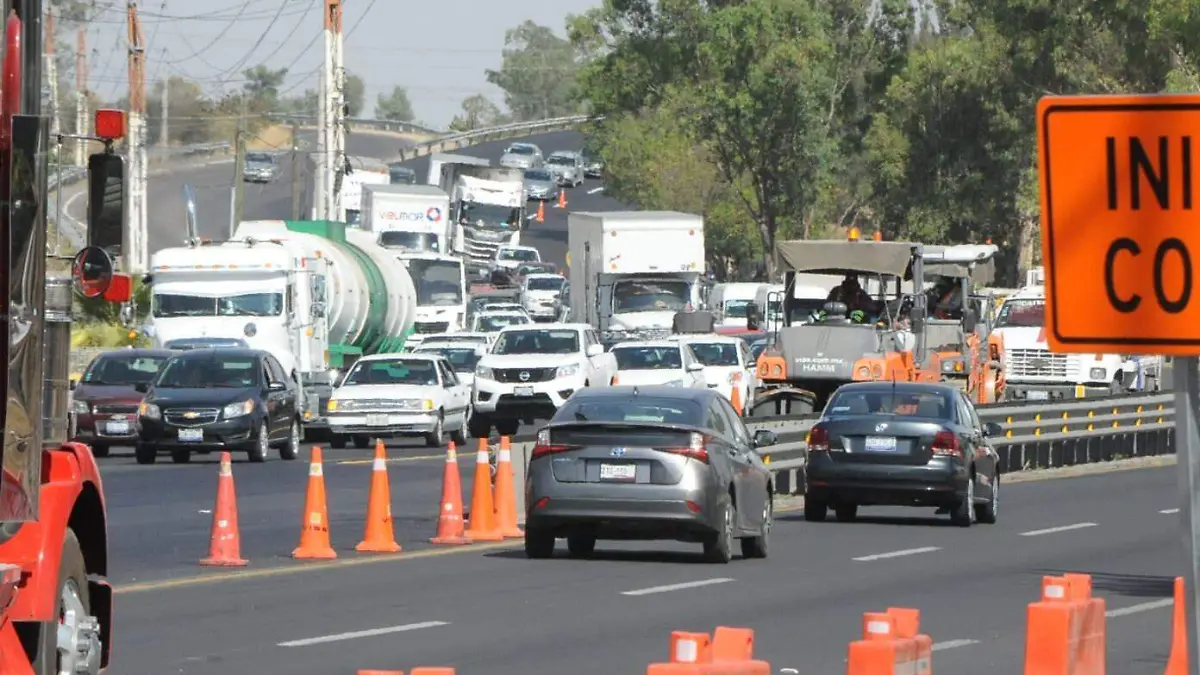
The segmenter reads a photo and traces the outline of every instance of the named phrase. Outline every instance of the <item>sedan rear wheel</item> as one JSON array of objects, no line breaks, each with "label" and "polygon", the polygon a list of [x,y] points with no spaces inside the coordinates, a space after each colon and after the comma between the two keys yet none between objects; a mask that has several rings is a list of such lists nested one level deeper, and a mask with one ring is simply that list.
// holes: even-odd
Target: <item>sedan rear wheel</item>
[{"label": "sedan rear wheel", "polygon": [[260,463],[266,460],[270,444],[269,431],[265,420],[260,426],[257,438],[253,447],[249,452],[249,461],[256,463]]},{"label": "sedan rear wheel", "polygon": [[733,555],[734,525],[737,517],[731,496],[727,495],[723,504],[722,522],[718,524],[718,531],[710,536],[704,543],[704,557],[709,563],[725,564],[729,563]]},{"label": "sedan rear wheel", "polygon": [[951,522],[960,527],[970,527],[975,522],[975,510],[974,506],[975,494],[975,480],[973,476],[968,480],[965,496],[955,506],[951,514]]},{"label": "sedan rear wheel", "polygon": [[763,519],[759,536],[744,538],[740,541],[743,558],[748,558],[762,559],[768,557],[770,532],[773,519],[773,498],[769,494],[763,510]]}]

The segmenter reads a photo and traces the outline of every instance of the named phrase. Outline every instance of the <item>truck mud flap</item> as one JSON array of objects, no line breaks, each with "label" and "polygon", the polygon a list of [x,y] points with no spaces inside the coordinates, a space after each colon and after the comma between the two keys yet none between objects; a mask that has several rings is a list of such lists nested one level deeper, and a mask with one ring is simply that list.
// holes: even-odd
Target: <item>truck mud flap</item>
[{"label": "truck mud flap", "polygon": [[816,397],[813,392],[799,388],[781,387],[757,391],[754,407],[745,411],[745,417],[774,417],[792,415],[810,414],[815,413]]},{"label": "truck mud flap", "polygon": [[89,600],[91,613],[97,620],[100,626],[101,656],[101,668],[106,668],[109,664],[111,651],[113,628],[113,589],[105,577],[89,576],[88,581]]}]

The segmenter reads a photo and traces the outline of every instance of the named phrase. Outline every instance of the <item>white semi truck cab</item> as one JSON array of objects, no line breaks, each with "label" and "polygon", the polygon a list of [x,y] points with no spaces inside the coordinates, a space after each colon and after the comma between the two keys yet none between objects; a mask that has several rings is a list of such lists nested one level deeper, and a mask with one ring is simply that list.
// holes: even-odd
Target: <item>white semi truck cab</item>
[{"label": "white semi truck cab", "polygon": [[468,284],[465,265],[461,258],[447,255],[427,252],[405,252],[398,254],[399,260],[406,266],[416,291],[416,316],[413,333],[406,342],[406,348],[413,348],[421,343],[426,335],[457,332],[464,329],[468,303]]},{"label": "white semi truck cab", "polygon": [[457,217],[458,235],[463,243],[464,258],[472,275],[484,278],[498,248],[503,245],[516,246],[520,244],[520,235],[525,223],[525,192],[523,172],[516,169],[477,167],[463,167],[458,175],[454,196],[454,211]]}]

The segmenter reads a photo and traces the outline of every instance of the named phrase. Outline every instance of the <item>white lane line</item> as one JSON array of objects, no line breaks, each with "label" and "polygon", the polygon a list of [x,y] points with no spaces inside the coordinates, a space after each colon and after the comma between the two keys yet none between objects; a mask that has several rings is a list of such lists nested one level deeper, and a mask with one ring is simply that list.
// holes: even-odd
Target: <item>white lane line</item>
[{"label": "white lane line", "polygon": [[1161,599],[1106,611],[1106,617],[1111,618],[1121,617],[1173,606],[1174,602],[1173,598]]},{"label": "white lane line", "polygon": [[713,578],[709,579],[645,588],[622,592],[621,595],[630,596],[640,596],[670,592],[695,588],[726,583],[734,581],[732,578]]},{"label": "white lane line", "polygon": [[603,191],[604,187],[602,186],[600,187],[594,188],[588,191],[587,194],[592,195],[592,194],[596,194]]},{"label": "white lane line", "polygon": [[901,550],[894,551],[870,555],[852,558],[853,561],[862,562],[866,562],[928,553],[940,550],[940,547],[931,547],[925,547]]},{"label": "white lane line", "polygon": [[536,211],[535,213],[528,215],[526,219],[529,220],[534,220],[537,216]]},{"label": "white lane line", "polygon": [[278,643],[278,647],[301,647],[349,640],[418,630],[449,625],[448,622],[438,621],[423,622],[359,631],[350,632],[304,639]]},{"label": "white lane line", "polygon": [[958,639],[934,643],[930,649],[935,652],[959,648],[979,644],[979,640],[967,639]]},{"label": "white lane line", "polygon": [[1028,531],[1020,533],[1020,536],[1038,536],[1089,528],[1097,526],[1097,523],[1087,522],[1083,522],[1073,524],[1037,530]]},{"label": "white lane line", "polygon": [[1179,513],[1179,508],[1172,508],[1170,509],[1164,509],[1159,511],[1160,514],[1174,514]]}]

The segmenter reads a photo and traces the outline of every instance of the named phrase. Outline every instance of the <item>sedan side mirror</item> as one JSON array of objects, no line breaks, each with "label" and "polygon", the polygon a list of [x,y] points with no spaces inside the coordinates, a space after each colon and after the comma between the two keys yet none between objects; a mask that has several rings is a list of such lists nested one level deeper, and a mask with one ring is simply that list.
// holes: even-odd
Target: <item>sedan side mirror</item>
[{"label": "sedan side mirror", "polygon": [[602,345],[595,344],[587,346],[585,353],[589,358],[599,356],[604,354],[604,349]]},{"label": "sedan side mirror", "polygon": [[687,367],[687,372],[698,372],[704,370],[704,364],[697,362],[691,362]]},{"label": "sedan side mirror", "polygon": [[769,430],[761,429],[756,431],[753,436],[753,446],[756,448],[761,448],[777,444],[777,438],[774,432]]},{"label": "sedan side mirror", "polygon": [[993,422],[988,422],[983,425],[983,435],[988,438],[999,437],[1003,435],[1003,429],[1000,424]]},{"label": "sedan side mirror", "polygon": [[150,387],[149,383],[143,382],[139,382],[134,385],[135,392],[136,391],[144,394],[148,392]]}]

